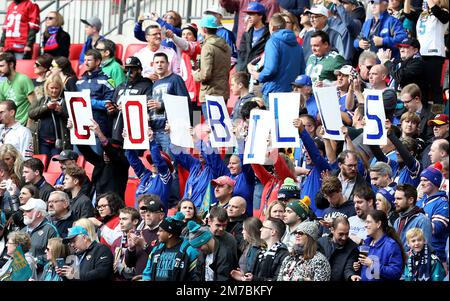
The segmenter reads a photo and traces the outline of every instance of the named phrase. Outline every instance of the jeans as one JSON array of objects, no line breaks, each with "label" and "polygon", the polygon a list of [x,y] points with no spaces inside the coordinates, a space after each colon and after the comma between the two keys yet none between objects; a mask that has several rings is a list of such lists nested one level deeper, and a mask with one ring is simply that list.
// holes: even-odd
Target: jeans
[{"label": "jeans", "polygon": [[39,153],[42,154],[46,154],[50,160],[54,155],[59,155],[60,151],[59,149],[55,148],[55,144],[51,144],[41,140],[40,138],[39,145]]}]

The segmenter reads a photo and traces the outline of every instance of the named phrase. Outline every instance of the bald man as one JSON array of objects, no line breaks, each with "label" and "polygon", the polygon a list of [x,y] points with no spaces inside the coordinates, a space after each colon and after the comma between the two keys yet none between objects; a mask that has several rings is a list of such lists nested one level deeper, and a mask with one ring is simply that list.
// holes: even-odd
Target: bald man
[{"label": "bald man", "polygon": [[244,198],[240,196],[233,196],[229,201],[227,209],[227,213],[229,221],[226,230],[235,237],[237,243],[238,249],[238,259],[244,250],[239,249],[243,240],[243,233],[242,235],[243,227],[243,222],[246,218],[246,202]]},{"label": "bald man", "polygon": [[449,142],[445,139],[438,139],[434,141],[433,142],[429,151],[428,154],[429,158],[430,156],[431,164],[442,161],[443,159],[449,156]]}]

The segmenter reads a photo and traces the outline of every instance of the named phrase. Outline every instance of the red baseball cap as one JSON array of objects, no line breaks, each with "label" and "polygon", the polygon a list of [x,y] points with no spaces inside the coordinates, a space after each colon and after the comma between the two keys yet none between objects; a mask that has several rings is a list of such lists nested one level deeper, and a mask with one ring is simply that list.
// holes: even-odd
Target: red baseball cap
[{"label": "red baseball cap", "polygon": [[212,186],[221,185],[225,185],[225,184],[229,185],[229,186],[234,188],[236,181],[232,179],[228,176],[222,176],[216,179],[211,180],[211,184]]},{"label": "red baseball cap", "polygon": [[432,119],[428,121],[428,125],[431,126],[438,125],[438,126],[442,125],[447,124],[449,123],[449,119],[448,115],[444,114],[438,114]]}]

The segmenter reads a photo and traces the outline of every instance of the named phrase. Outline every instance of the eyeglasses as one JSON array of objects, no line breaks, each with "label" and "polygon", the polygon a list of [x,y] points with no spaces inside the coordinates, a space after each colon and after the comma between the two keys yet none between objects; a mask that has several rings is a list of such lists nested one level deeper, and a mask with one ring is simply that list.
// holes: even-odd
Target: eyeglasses
[{"label": "eyeglasses", "polygon": [[171,15],[165,15],[164,14],[163,19],[171,19],[175,20],[175,17]]},{"label": "eyeglasses", "polygon": [[343,165],[347,166],[347,167],[356,169],[357,168],[357,164],[346,164],[344,163]]},{"label": "eyeglasses", "polygon": [[412,98],[408,100],[402,100],[403,104],[407,104],[413,101],[415,99],[413,98]]},{"label": "eyeglasses", "polygon": [[263,225],[262,228],[264,228],[272,230],[274,229]]},{"label": "eyeglasses", "polygon": [[296,234],[294,235],[299,235],[302,236],[306,234],[300,231],[298,231],[294,233]]},{"label": "eyeglasses", "polygon": [[107,207],[109,207],[109,205],[107,204],[105,205],[99,205],[95,208],[98,210],[101,210]]},{"label": "eyeglasses", "polygon": [[95,48],[96,50],[101,52],[106,50],[107,49],[101,48]]},{"label": "eyeglasses", "polygon": [[40,63],[36,62],[35,63],[35,67],[42,67],[42,65]]},{"label": "eyeglasses", "polygon": [[47,20],[52,20],[56,18],[54,17],[52,17],[48,16],[44,19]]},{"label": "eyeglasses", "polygon": [[8,241],[6,244],[11,245],[18,245],[16,243]]},{"label": "eyeglasses", "polygon": [[55,203],[65,201],[61,199],[58,200],[50,201],[46,202],[49,204],[54,204]]}]

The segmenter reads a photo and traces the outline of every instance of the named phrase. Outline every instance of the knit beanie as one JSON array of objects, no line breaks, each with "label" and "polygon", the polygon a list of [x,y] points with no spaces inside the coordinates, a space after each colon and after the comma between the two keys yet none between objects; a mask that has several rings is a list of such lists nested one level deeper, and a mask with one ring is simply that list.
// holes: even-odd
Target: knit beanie
[{"label": "knit beanie", "polygon": [[297,227],[296,232],[303,232],[303,233],[308,235],[316,241],[318,240],[319,236],[319,230],[317,224],[314,222],[306,221],[301,223],[299,223],[301,224]]},{"label": "knit beanie", "polygon": [[422,172],[419,177],[423,177],[427,179],[437,187],[440,187],[442,182],[442,173],[437,169],[433,167],[429,167],[422,171]]},{"label": "knit beanie", "polygon": [[388,186],[388,187],[383,188],[378,190],[377,193],[381,194],[391,205],[392,208],[394,205],[395,198],[394,196],[395,190],[391,187]]},{"label": "knit beanie", "polygon": [[189,242],[192,247],[197,248],[198,248],[205,244],[212,238],[212,234],[208,227],[203,227],[193,221],[189,221],[187,225],[187,226],[189,230]]},{"label": "knit beanie", "polygon": [[294,200],[288,203],[287,207],[291,209],[300,217],[302,221],[306,220],[309,216],[310,212],[309,206],[311,202],[309,197],[307,196],[306,196],[302,199],[298,200]]},{"label": "knit beanie", "polygon": [[297,185],[293,179],[289,177],[285,179],[283,184],[280,188],[277,196],[279,201],[280,200],[288,200],[292,198],[300,199],[300,191]]},{"label": "knit beanie", "polygon": [[180,236],[185,225],[184,221],[185,215],[181,212],[177,212],[175,216],[168,217],[164,218],[160,225],[160,228],[167,232],[176,236]]}]

